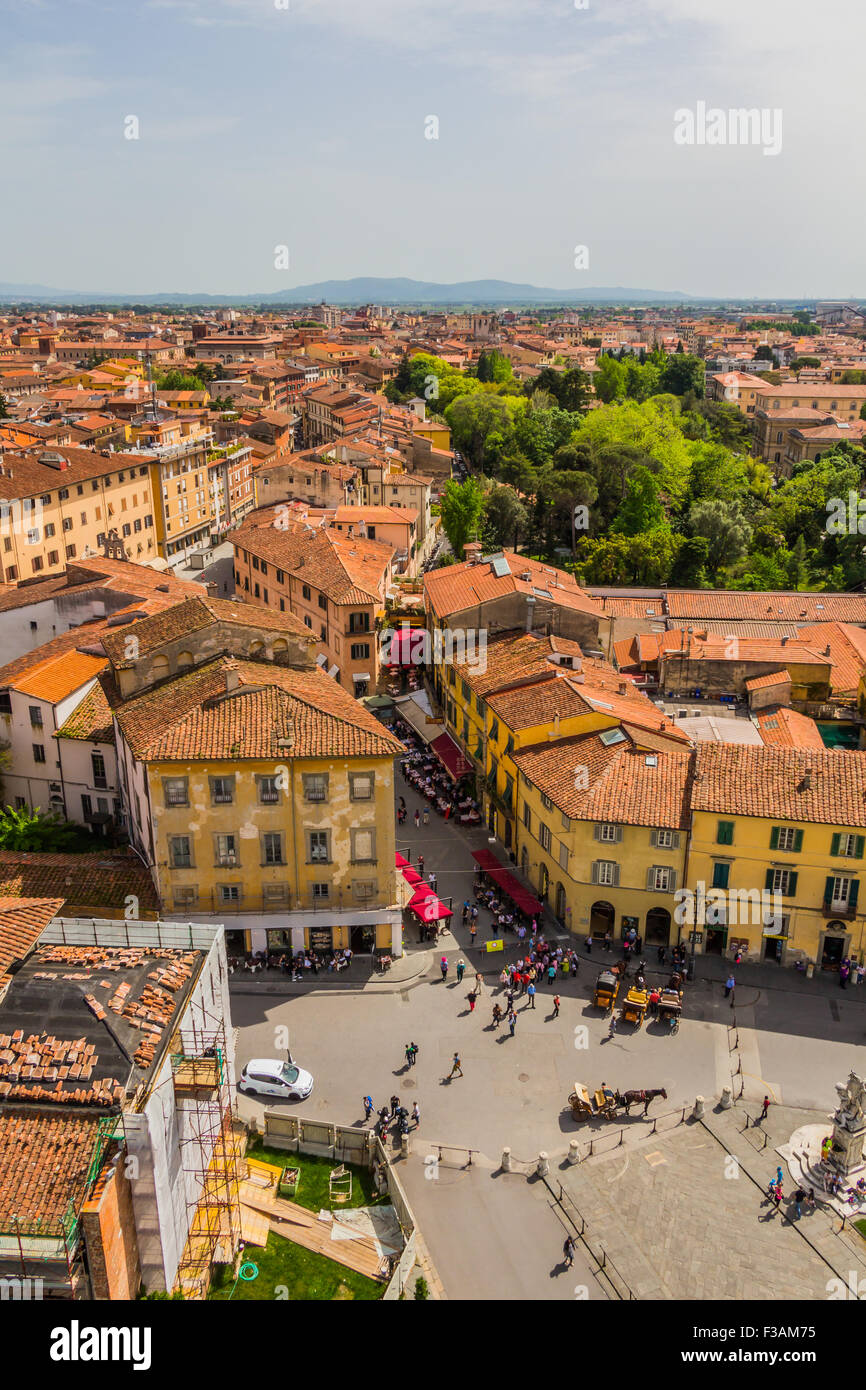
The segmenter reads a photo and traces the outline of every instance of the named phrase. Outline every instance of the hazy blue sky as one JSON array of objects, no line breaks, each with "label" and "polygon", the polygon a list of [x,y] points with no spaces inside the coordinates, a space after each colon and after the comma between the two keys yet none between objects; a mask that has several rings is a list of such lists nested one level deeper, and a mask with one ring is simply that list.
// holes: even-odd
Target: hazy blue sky
[{"label": "hazy blue sky", "polygon": [[[586,10],[567,0],[292,0],[176,0],[0,0],[0,136],[4,211],[0,223],[0,281],[37,282],[72,290],[267,292],[330,277],[401,275],[445,281],[491,276],[557,287],[619,284],[715,295],[792,296],[866,294],[863,270],[866,0],[589,0]],[[707,105],[782,109],[784,142],[777,158],[753,146],[679,146],[674,141],[674,111]],[[274,269],[274,246],[289,246],[289,270]],[[124,139],[124,120],[132,114],[140,121],[140,139]],[[589,246],[589,270],[574,269],[576,244]],[[439,119],[439,140],[425,139],[425,117]]]}]

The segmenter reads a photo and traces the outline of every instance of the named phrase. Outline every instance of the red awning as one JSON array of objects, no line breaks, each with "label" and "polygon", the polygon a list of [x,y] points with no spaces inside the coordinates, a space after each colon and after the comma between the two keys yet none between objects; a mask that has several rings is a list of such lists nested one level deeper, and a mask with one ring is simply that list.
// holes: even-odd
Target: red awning
[{"label": "red awning", "polygon": [[466,758],[458,746],[448,733],[443,733],[430,742],[430,747],[436,754],[443,765],[455,781],[472,771],[472,765]]},{"label": "red awning", "polygon": [[409,903],[409,908],[424,922],[438,921],[453,915],[451,910],[437,897],[432,893],[428,896],[419,897],[417,894]]},{"label": "red awning", "polygon": [[412,628],[401,627],[396,629],[389,629],[389,640],[387,650],[381,657],[382,666],[419,666],[425,663],[427,651],[427,632],[425,627]]},{"label": "red awning", "polygon": [[522,911],[528,915],[539,915],[542,910],[542,903],[525,888],[507,868],[487,849],[472,852],[472,856],[476,861],[501,890]]},{"label": "red awning", "polygon": [[409,866],[410,861],[398,852],[395,852],[395,863],[397,867],[402,869]]},{"label": "red awning", "polygon": [[422,882],[422,878],[419,872],[415,869],[408,865],[401,870],[404,878],[411,886],[420,885]]}]

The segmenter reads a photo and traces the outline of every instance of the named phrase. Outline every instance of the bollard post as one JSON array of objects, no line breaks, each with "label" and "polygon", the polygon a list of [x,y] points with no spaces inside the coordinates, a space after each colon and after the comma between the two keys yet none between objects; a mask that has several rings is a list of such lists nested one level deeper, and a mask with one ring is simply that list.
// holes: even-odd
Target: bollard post
[{"label": "bollard post", "polygon": [[724,1086],[721,1093],[720,1104],[722,1109],[726,1109],[731,1108],[732,1102],[732,1090],[731,1086]]},{"label": "bollard post", "polygon": [[537,1176],[544,1177],[549,1173],[549,1163],[547,1153],[543,1151],[539,1151],[536,1170]]},{"label": "bollard post", "polygon": [[508,1172],[512,1171],[512,1155],[510,1147],[505,1147],[502,1152],[501,1165],[502,1171]]},{"label": "bollard post", "polygon": [[567,1162],[571,1165],[576,1165],[581,1161],[580,1150],[580,1141],[576,1139],[572,1139],[569,1143]]},{"label": "bollard post", "polygon": [[401,1134],[400,1148],[401,1158],[408,1158],[409,1154],[409,1136],[405,1134]]},{"label": "bollard post", "polygon": [[696,1096],[693,1115],[696,1119],[702,1118],[705,1112],[705,1104],[703,1096]]}]

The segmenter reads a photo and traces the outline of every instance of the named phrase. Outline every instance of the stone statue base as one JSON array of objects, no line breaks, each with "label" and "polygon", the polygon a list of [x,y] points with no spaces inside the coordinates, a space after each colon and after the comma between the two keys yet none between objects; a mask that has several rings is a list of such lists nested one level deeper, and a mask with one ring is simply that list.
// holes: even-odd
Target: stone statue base
[{"label": "stone statue base", "polygon": [[866,1142],[866,1118],[861,1118],[853,1128],[841,1123],[838,1112],[834,1119],[832,1138],[833,1142],[832,1149],[827,1161],[830,1167],[844,1177],[848,1178],[855,1174],[860,1177],[864,1164],[864,1142]]}]

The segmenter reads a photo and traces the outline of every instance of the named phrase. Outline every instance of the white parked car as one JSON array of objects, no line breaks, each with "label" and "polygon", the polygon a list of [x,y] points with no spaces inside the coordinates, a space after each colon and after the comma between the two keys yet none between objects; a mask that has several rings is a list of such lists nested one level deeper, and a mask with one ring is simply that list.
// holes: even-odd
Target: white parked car
[{"label": "white parked car", "polygon": [[313,1089],[313,1078],[311,1074],[291,1063],[272,1059],[253,1059],[246,1064],[238,1081],[238,1090],[245,1093],[302,1100],[308,1098]]}]

